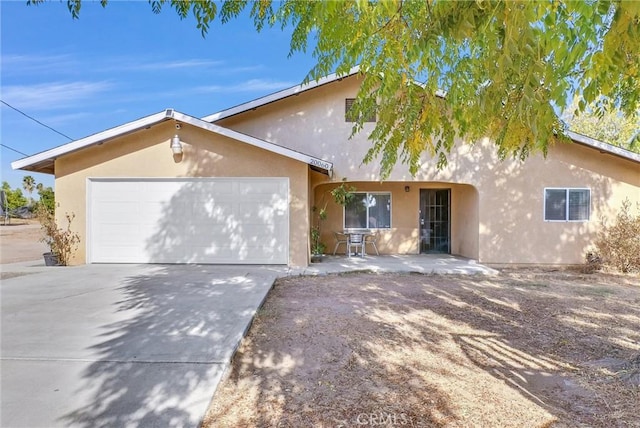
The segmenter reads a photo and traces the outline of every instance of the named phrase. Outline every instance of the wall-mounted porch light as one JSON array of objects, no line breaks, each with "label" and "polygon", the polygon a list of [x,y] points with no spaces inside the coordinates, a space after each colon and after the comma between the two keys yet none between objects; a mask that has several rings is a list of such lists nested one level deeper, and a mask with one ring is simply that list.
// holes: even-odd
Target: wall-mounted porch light
[{"label": "wall-mounted porch light", "polygon": [[409,192],[410,190],[410,185],[409,187],[408,185],[404,187],[405,192]]},{"label": "wall-mounted porch light", "polygon": [[174,155],[179,155],[183,153],[182,142],[181,144],[180,137],[176,134],[171,140],[170,147]]}]

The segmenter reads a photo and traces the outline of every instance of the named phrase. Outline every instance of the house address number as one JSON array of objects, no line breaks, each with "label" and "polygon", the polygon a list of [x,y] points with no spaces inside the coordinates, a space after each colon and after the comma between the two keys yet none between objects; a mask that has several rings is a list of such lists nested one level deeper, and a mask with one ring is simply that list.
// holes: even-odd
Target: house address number
[{"label": "house address number", "polygon": [[310,159],[309,162],[309,164],[314,166],[322,168],[328,170],[330,170],[332,166],[330,163],[321,161],[316,159]]}]

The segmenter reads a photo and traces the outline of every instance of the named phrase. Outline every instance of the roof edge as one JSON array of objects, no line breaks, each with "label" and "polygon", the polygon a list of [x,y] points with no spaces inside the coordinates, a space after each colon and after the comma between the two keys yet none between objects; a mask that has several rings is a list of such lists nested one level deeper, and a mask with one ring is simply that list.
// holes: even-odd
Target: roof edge
[{"label": "roof edge", "polygon": [[165,110],[89,136],[13,162],[11,164],[12,169],[27,169],[31,166],[49,167],[53,164],[55,158],[119,137],[123,136],[168,120],[174,120],[200,128],[210,132],[230,138],[307,164],[312,167],[320,169],[331,177],[333,170],[333,164],[323,160],[261,139],[210,123],[192,116],[179,112],[173,109],[165,109]]},{"label": "roof edge", "polygon": [[354,66],[346,73],[334,73],[308,83],[304,83],[276,92],[230,108],[219,111],[201,118],[204,121],[213,122],[251,110],[300,93],[352,76],[360,72],[360,66]]},{"label": "roof edge", "polygon": [[567,135],[573,142],[587,146],[605,152],[633,161],[640,163],[640,154],[636,153],[614,145],[572,131],[568,131]]},{"label": "roof edge", "polygon": [[45,161],[53,161],[59,156],[70,153],[100,142],[125,135],[138,130],[161,122],[171,118],[174,111],[173,109],[165,109],[164,111],[147,116],[106,130],[56,147],[18,160],[11,163],[11,167],[15,170],[24,168],[37,163]]},{"label": "roof edge", "polygon": [[292,159],[300,161],[309,165],[324,170],[328,176],[332,176],[333,167],[332,163],[310,155],[290,149],[280,145],[226,128],[203,120],[189,115],[173,111],[172,118],[182,123],[184,123],[245,143]]}]

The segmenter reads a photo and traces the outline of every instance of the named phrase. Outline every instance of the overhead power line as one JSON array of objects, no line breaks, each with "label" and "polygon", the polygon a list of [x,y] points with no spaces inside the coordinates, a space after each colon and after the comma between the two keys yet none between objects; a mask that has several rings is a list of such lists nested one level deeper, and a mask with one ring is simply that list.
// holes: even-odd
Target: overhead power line
[{"label": "overhead power line", "polygon": [[6,145],[2,143],[0,143],[0,147],[1,146],[13,151],[25,156],[30,156],[18,150]]},{"label": "overhead power line", "polygon": [[0,99],[0,102],[3,104],[19,113],[33,121],[66,138],[72,141],[74,139],[67,135],[49,126],[29,115],[15,107],[14,107],[3,100]]}]

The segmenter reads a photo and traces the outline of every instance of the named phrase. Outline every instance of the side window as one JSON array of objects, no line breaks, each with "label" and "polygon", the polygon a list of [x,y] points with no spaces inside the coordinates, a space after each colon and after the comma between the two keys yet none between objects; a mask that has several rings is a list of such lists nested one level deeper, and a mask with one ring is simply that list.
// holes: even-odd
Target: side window
[{"label": "side window", "polygon": [[544,221],[588,221],[590,217],[590,189],[574,188],[546,188],[544,191]]}]

